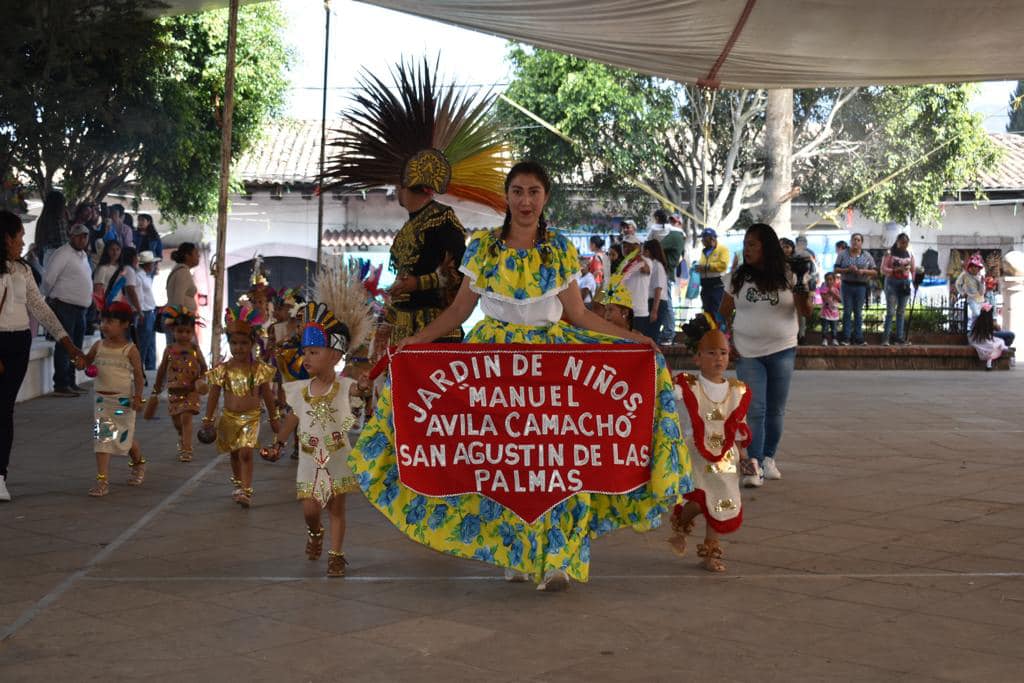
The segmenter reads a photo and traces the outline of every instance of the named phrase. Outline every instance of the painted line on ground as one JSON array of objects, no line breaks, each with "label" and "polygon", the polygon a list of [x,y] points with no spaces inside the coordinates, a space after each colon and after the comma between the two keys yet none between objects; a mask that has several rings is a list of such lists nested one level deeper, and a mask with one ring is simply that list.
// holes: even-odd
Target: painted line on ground
[{"label": "painted line on ground", "polygon": [[[1024,578],[1024,572],[910,572],[906,573],[851,573],[839,574],[778,573],[709,575],[697,574],[639,574],[590,576],[590,582],[634,580],[740,580],[867,579],[927,578],[956,579],[987,578]],[[250,582],[275,582],[338,581],[321,576],[226,576],[142,576],[120,577],[84,576],[81,580],[92,582],[134,583],[139,582],[214,582],[227,581]],[[502,575],[422,576],[376,576],[346,575],[343,582],[458,582],[505,581]]]},{"label": "painted line on ground", "polygon": [[58,599],[76,583],[84,578],[95,566],[104,561],[175,501],[196,486],[202,478],[221,462],[222,458],[215,458],[140,518],[90,559],[79,569],[67,577],[23,613],[0,633],[0,642],[8,640]]}]

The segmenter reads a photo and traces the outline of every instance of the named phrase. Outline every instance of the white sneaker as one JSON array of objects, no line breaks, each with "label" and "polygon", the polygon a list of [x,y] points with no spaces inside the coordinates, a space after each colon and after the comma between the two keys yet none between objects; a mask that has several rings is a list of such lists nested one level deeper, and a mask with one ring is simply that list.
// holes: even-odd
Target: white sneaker
[{"label": "white sneaker", "polygon": [[505,581],[515,583],[527,582],[529,580],[529,576],[525,573],[508,568],[504,568],[504,575]]},{"label": "white sneaker", "polygon": [[570,584],[569,579],[565,571],[561,570],[548,570],[545,574],[542,581],[537,587],[537,591],[558,592],[568,590]]},{"label": "white sneaker", "polygon": [[0,476],[0,502],[7,502],[11,501],[11,496],[6,486],[5,476]]},{"label": "white sneaker", "polygon": [[782,478],[781,473],[776,464],[774,457],[768,458],[764,459],[763,475],[764,479],[773,480],[778,480]]},{"label": "white sneaker", "polygon": [[827,338],[823,338],[821,341],[821,346],[828,346],[829,344],[829,342]]},{"label": "white sneaker", "polygon": [[764,482],[764,474],[757,460],[751,458],[750,462],[750,466],[752,473],[745,474],[742,478],[742,485],[747,488],[754,488],[763,486]]}]

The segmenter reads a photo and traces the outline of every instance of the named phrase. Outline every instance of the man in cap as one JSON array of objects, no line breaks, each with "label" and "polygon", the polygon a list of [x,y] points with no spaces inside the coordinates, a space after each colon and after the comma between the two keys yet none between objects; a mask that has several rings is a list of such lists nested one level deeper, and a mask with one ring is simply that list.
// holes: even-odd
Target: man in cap
[{"label": "man in cap", "polygon": [[701,239],[703,248],[698,262],[697,271],[700,276],[702,306],[704,311],[713,314],[718,312],[724,293],[723,276],[728,269],[730,256],[728,248],[724,245],[718,244],[717,233],[713,228],[708,227],[701,232]]},{"label": "man in cap", "polygon": [[[84,224],[76,222],[69,231],[69,242],[53,252],[47,260],[41,286],[42,291],[76,348],[81,348],[84,338],[87,311],[92,299],[92,273],[86,249],[89,241],[89,228]],[[53,351],[54,371],[53,378],[54,396],[73,397],[85,392],[76,386],[76,371],[66,351],[59,343]]]},{"label": "man in cap", "polygon": [[[390,250],[391,268],[397,273],[384,319],[390,326],[390,343],[395,344],[427,326],[450,304],[461,284],[462,276],[458,270],[465,250],[466,232],[452,208],[436,201],[433,195],[445,193],[451,177],[451,168],[445,156],[436,149],[420,151],[406,163],[402,176],[402,184],[397,190],[398,201],[409,213],[409,219],[396,235]],[[462,329],[457,327],[438,342],[457,342],[462,340]]]}]

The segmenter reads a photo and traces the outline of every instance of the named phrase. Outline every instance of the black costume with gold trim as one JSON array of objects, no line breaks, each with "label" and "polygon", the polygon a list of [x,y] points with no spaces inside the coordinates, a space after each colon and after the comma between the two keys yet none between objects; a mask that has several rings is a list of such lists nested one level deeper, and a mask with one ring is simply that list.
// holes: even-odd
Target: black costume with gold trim
[{"label": "black costume with gold trim", "polygon": [[[391,269],[399,275],[409,275],[416,278],[416,288],[412,291],[393,298],[385,313],[385,320],[391,327],[390,342],[394,344],[426,327],[452,302],[463,277],[458,271],[465,249],[466,233],[452,207],[433,201],[412,214],[397,234],[391,248]],[[461,327],[438,339],[439,342],[462,341]]]}]

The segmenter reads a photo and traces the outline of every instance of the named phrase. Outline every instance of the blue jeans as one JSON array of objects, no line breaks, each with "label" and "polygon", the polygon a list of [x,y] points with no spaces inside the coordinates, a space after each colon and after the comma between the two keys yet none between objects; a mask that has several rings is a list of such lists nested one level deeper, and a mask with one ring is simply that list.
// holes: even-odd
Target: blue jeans
[{"label": "blue jeans", "polygon": [[783,433],[785,409],[795,362],[796,346],[770,355],[751,358],[740,357],[735,364],[738,378],[746,384],[752,395],[746,419],[751,432],[751,442],[747,448],[748,456],[762,463],[765,458],[774,458]]},{"label": "blue jeans", "polygon": [[896,340],[905,341],[905,309],[911,295],[911,284],[909,280],[899,280],[887,277],[885,281],[886,313],[883,326],[882,340],[887,343],[890,339],[890,327],[895,317],[896,335]]},{"label": "blue jeans", "polygon": [[719,278],[717,286],[709,287],[701,283],[700,295],[702,302],[702,309],[706,312],[713,314],[717,314],[719,310],[721,302],[724,296],[725,290]]},{"label": "blue jeans", "polygon": [[828,339],[836,339],[838,335],[839,321],[837,320],[829,320],[822,318],[821,320],[822,334],[823,338]]},{"label": "blue jeans", "polygon": [[[80,350],[84,341],[87,308],[68,303],[52,298],[49,302],[52,309],[74,345]],[[76,370],[63,346],[59,343],[54,347],[53,360],[54,366],[53,383],[55,389],[66,389],[76,386]]]},{"label": "blue jeans", "polygon": [[[843,340],[857,344],[864,342],[863,329],[863,312],[867,297],[868,287],[844,282],[842,286],[843,320]],[[853,315],[853,327],[851,331],[850,320]]]},{"label": "blue jeans", "polygon": [[666,331],[672,329],[668,320],[671,307],[667,301],[663,300],[659,301],[656,310],[652,299],[648,299],[649,310],[651,313],[646,328],[642,332],[647,336],[660,343],[671,343],[665,341]]},{"label": "blue jeans", "polygon": [[140,325],[138,330],[141,358],[144,370],[155,370],[157,365],[156,352],[155,323],[156,310],[142,311],[140,319]]},{"label": "blue jeans", "polygon": [[676,286],[674,272],[668,279],[667,290],[667,301],[663,302],[666,307],[665,317],[662,322],[661,337],[659,341],[664,344],[671,344],[674,340],[675,334],[674,290]]}]

